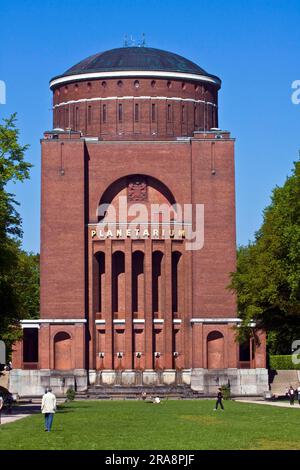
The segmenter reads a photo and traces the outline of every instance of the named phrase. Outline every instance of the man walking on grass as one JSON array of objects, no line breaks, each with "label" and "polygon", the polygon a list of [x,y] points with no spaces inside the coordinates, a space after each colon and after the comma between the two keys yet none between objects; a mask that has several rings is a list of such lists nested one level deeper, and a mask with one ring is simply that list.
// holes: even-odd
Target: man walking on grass
[{"label": "man walking on grass", "polygon": [[217,411],[219,404],[221,408],[224,412],[224,407],[222,402],[223,398],[223,395],[220,387],[218,390],[216,402],[216,407],[215,405],[214,411],[216,411],[216,409]]},{"label": "man walking on grass", "polygon": [[55,396],[52,392],[51,388],[47,389],[46,390],[46,391],[42,398],[41,411],[45,416],[45,430],[46,432],[50,432],[52,426],[54,414],[56,410],[56,398]]}]

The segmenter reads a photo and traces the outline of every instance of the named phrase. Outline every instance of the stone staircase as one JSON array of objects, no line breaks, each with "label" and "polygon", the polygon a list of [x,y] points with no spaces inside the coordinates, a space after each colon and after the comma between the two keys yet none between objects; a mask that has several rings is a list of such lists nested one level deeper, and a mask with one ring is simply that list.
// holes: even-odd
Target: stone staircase
[{"label": "stone staircase", "polygon": [[86,392],[76,392],[76,400],[84,399],[83,400],[89,399],[92,400],[120,400],[141,399],[142,392],[146,392],[148,400],[157,396],[161,398],[176,399],[192,399],[203,398],[204,395],[191,389],[189,385],[178,385],[168,386],[164,385],[150,386],[127,386],[117,385],[111,386],[93,385],[95,386],[90,386]]}]

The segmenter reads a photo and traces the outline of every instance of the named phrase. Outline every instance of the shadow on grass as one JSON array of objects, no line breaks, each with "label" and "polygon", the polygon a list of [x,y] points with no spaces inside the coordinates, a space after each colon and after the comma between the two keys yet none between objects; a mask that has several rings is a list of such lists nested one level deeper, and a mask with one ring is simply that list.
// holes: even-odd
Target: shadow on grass
[{"label": "shadow on grass", "polygon": [[58,410],[60,406],[66,409],[78,409],[76,410],[84,409],[88,408],[88,409],[92,410],[94,409],[90,407],[92,406],[79,404],[73,402],[73,404],[69,404],[58,405]]},{"label": "shadow on grass", "polygon": [[58,408],[57,413],[60,414],[72,413],[76,411],[73,409],[64,409]]}]

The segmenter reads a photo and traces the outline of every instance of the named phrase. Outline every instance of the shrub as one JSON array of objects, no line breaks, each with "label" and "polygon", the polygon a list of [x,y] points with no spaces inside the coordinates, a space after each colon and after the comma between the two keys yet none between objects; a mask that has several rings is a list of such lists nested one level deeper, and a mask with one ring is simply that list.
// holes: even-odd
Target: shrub
[{"label": "shrub", "polygon": [[69,388],[66,393],[67,401],[73,401],[75,398],[75,392],[73,388]]},{"label": "shrub", "polygon": [[293,370],[300,369],[300,364],[294,364],[292,361],[292,355],[270,355],[270,369],[275,370]]},{"label": "shrub", "polygon": [[224,400],[229,400],[231,395],[230,386],[230,384],[225,384],[221,386],[221,391],[223,395]]}]

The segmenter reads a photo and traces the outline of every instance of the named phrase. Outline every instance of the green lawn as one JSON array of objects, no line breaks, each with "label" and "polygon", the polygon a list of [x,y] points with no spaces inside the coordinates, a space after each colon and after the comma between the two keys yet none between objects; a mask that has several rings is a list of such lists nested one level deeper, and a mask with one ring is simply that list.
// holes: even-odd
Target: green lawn
[{"label": "green lawn", "polygon": [[102,449],[109,450],[142,449],[150,450],[177,449],[191,450],[196,449],[300,449],[299,431],[300,409],[290,409],[225,401],[225,412],[213,411],[214,402],[210,400],[188,401],[169,400],[157,405],[140,401],[123,401],[75,402],[62,405],[55,417],[52,432],[47,434],[43,430],[43,420],[40,413],[13,423],[0,426],[0,449]]}]

